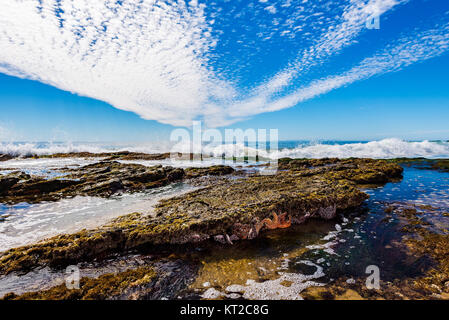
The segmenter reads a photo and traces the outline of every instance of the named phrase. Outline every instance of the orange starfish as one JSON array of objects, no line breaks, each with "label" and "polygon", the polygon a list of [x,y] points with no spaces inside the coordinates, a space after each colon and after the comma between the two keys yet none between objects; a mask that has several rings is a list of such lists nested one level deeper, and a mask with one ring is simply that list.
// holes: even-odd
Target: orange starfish
[{"label": "orange starfish", "polygon": [[291,217],[288,217],[288,220],[286,220],[287,216],[287,213],[284,213],[278,216],[274,211],[273,214],[273,219],[266,218],[259,223],[257,224],[256,229],[257,233],[259,233],[260,229],[264,226],[271,230],[282,228],[287,228],[291,226]]},{"label": "orange starfish", "polygon": [[[288,214],[286,213],[282,213],[284,214],[279,215],[279,223],[278,228],[289,228],[291,225],[291,217],[286,215]],[[288,217],[288,220],[285,219]]]}]

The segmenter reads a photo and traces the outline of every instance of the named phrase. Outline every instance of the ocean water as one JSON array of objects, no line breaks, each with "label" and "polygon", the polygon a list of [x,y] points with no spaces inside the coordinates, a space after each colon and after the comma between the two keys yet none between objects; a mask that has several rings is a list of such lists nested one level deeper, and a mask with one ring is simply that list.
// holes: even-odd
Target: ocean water
[{"label": "ocean water", "polygon": [[[214,145],[208,144],[202,146],[203,153],[220,158],[223,154],[227,157],[242,157],[246,155],[253,156],[257,154],[261,157],[272,159],[285,157],[304,158],[313,158],[336,157],[344,158],[353,157],[387,158],[406,157],[449,158],[449,141],[407,141],[394,138],[375,141],[304,141],[300,140],[288,141],[279,141],[276,149],[274,144],[260,145],[255,143]],[[88,143],[78,142],[74,143],[60,142],[0,142],[0,153],[20,156],[75,152],[90,152],[95,153],[106,152],[125,151],[151,153],[178,152],[191,152],[191,144],[178,145],[165,141],[138,143]]]},{"label": "ocean water", "polygon": [[[389,249],[389,243],[399,236],[395,219],[385,224],[385,207],[391,204],[410,205],[430,205],[440,209],[428,218],[428,222],[441,225],[448,223],[441,213],[449,211],[449,173],[406,167],[403,181],[388,184],[384,187],[364,190],[370,197],[363,212],[355,212],[346,217],[340,217],[334,221],[311,221],[303,225],[280,231],[268,232],[254,241],[238,243],[231,247],[201,251],[201,259],[205,262],[191,288],[193,297],[201,298],[301,299],[301,291],[310,286],[324,285],[333,279],[345,277],[350,281],[355,277],[364,274],[366,266],[371,264],[378,265],[387,279],[414,275],[418,272],[412,264],[408,264],[400,252]],[[23,203],[15,205],[0,204],[0,251],[34,242],[61,233],[69,233],[102,225],[112,218],[136,211],[151,214],[153,205],[159,200],[193,190],[191,186],[184,184],[176,184],[140,193],[120,195],[107,199],[92,197],[80,197],[36,204]],[[238,145],[204,146],[204,150],[214,157],[193,161],[123,161],[151,166],[158,164],[182,167],[221,164],[248,167],[255,163],[242,161],[245,154],[263,157],[262,161],[284,157],[304,158],[347,157],[393,158],[402,157],[449,158],[449,143],[444,141],[419,141],[413,142],[396,139],[387,139],[378,141],[323,141],[319,142],[301,141],[280,141],[277,150],[264,151],[252,144]],[[24,157],[33,154],[51,154],[63,152],[101,152],[128,151],[154,153],[173,151],[168,144],[43,143],[0,143],[0,152],[23,157],[0,162],[0,175],[17,170],[50,178],[64,175],[65,168],[73,168],[99,161],[99,158],[70,158],[32,159]],[[0,296],[10,291],[21,292],[40,289],[63,281],[64,271],[45,268],[24,275],[12,274],[0,278]],[[83,265],[85,275],[97,275],[115,270],[115,262],[107,262],[103,266]],[[132,267],[135,259],[124,257],[120,263]],[[235,154],[239,159],[235,161],[228,158]],[[288,288],[282,285],[286,282],[293,283]],[[178,151],[187,151],[181,147]]]},{"label": "ocean water", "polygon": [[[247,167],[255,163],[257,158],[261,163],[285,157],[298,158],[314,158],[337,157],[341,158],[356,157],[379,158],[417,157],[434,158],[449,158],[449,141],[406,141],[392,138],[376,141],[281,141],[277,142],[277,147],[269,144],[263,145],[252,143],[239,144],[205,145],[201,147],[202,153],[208,156],[203,159],[185,160],[176,160],[168,159],[151,161],[145,160],[121,161],[125,163],[136,163],[149,166],[158,165],[178,167],[203,167],[220,164],[234,166]],[[18,170],[31,174],[51,178],[64,175],[62,168],[73,168],[97,162],[99,158],[69,158],[31,159],[25,157],[32,155],[43,155],[59,153],[82,152],[100,153],[126,151],[148,153],[183,152],[191,152],[190,145],[174,146],[168,142],[146,143],[98,143],[26,142],[0,142],[0,154],[8,154],[19,157],[12,160],[0,162],[0,175]]]}]

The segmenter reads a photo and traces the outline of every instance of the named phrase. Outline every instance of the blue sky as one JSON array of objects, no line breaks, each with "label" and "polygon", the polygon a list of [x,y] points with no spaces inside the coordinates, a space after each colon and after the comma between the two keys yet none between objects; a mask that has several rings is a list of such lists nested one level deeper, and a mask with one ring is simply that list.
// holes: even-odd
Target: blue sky
[{"label": "blue sky", "polygon": [[[159,1],[154,5],[149,1],[107,2],[94,6],[88,1],[28,1],[24,3],[8,0],[0,17],[0,140],[43,141],[153,141],[167,138],[173,128],[186,125],[199,118],[208,126],[222,128],[278,128],[281,140],[312,139],[368,140],[395,137],[406,139],[449,139],[449,83],[446,78],[449,67],[449,3],[445,0],[380,0],[322,1],[255,0],[203,2]],[[365,22],[373,13],[380,13],[380,29],[366,29]]]}]

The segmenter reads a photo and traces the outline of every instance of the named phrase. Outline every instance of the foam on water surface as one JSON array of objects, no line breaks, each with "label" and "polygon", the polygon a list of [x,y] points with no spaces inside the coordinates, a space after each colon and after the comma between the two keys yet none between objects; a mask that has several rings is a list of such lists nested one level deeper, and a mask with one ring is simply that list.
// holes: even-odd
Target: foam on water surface
[{"label": "foam on water surface", "polygon": [[245,299],[254,300],[302,300],[300,293],[305,289],[311,286],[322,286],[323,284],[313,281],[313,280],[318,279],[324,276],[322,267],[309,261],[303,261],[303,263],[316,267],[316,272],[311,275],[305,275],[298,273],[291,273],[281,272],[279,273],[280,277],[274,280],[270,280],[263,282],[257,282],[254,280],[249,279],[245,285],[232,285],[226,288],[226,291],[232,293],[242,293],[242,297]]},{"label": "foam on water surface", "polygon": [[36,204],[29,204],[25,203],[14,205],[8,205],[0,204],[0,251],[36,242],[45,238],[64,233],[72,233],[84,229],[93,228],[104,224],[113,218],[133,212],[139,212],[152,215],[154,205],[161,199],[193,190],[191,186],[183,184],[175,184],[145,192],[115,196],[108,199],[95,197],[85,197],[79,196],[54,202],[47,202]]},{"label": "foam on water surface", "polygon": [[65,168],[70,168],[72,169],[95,163],[101,160],[100,158],[93,158],[89,159],[81,158],[42,158],[38,159],[26,158],[18,158],[11,160],[0,162],[0,175],[9,173],[15,171],[21,171],[31,175],[42,176],[42,177],[51,178],[62,176],[66,174],[64,171]]},{"label": "foam on water surface", "polygon": [[[415,157],[438,158],[449,158],[449,141],[407,141],[395,138],[373,141],[323,141],[319,142],[309,141],[279,141],[276,148],[270,145],[257,144],[253,142],[233,144],[226,143],[220,144],[206,144],[201,146],[203,154],[211,155],[220,158],[223,154],[227,157],[235,156],[241,158],[246,155],[251,156],[259,155],[261,157],[275,159],[284,157],[299,158],[314,158],[337,157],[343,158],[356,157],[382,158]],[[135,143],[47,143],[36,143],[0,142],[0,153],[16,156],[39,155],[75,152],[90,152],[95,153],[128,151],[132,152],[153,153],[178,152],[192,153],[190,140],[186,143],[175,143],[167,141],[157,141],[159,142]]]}]

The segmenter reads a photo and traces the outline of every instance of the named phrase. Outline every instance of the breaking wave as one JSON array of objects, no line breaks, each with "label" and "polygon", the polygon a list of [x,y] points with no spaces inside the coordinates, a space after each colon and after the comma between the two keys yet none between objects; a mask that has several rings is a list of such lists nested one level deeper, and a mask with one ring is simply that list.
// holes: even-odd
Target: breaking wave
[{"label": "breaking wave", "polygon": [[396,158],[400,157],[413,158],[417,157],[432,158],[449,158],[449,142],[444,142],[440,141],[436,142],[426,140],[419,142],[410,142],[394,138],[362,143],[324,144],[317,144],[290,149],[281,149],[272,156],[279,158],[285,157],[298,158],[320,158],[331,157],[346,158],[350,157],[367,158]]},{"label": "breaking wave", "polygon": [[[286,157],[297,158],[323,158],[330,157],[347,158],[351,157],[366,158],[395,158],[399,157],[412,158],[418,157],[431,158],[449,158],[449,141],[425,141],[412,142],[394,138],[376,141],[366,142],[348,142],[330,141],[318,143],[299,141],[280,141],[277,150],[267,150],[261,147],[257,148],[252,144],[247,145],[239,144],[207,145],[202,147],[202,152],[216,157],[227,156],[243,157],[247,155],[252,156],[258,155],[261,157],[274,159]],[[175,145],[167,141],[163,142],[128,144],[80,143],[0,143],[0,154],[8,154],[14,156],[23,156],[78,152],[88,152],[95,153],[124,151],[150,153],[177,152],[190,152],[191,144]]]}]

